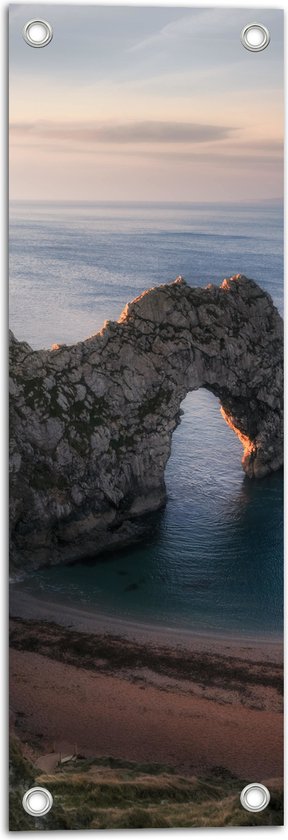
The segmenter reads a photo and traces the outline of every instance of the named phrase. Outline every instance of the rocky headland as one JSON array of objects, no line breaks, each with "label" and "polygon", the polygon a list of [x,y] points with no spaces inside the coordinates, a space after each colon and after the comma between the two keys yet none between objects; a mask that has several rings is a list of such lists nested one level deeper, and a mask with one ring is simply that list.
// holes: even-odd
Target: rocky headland
[{"label": "rocky headland", "polygon": [[282,466],[283,406],[283,322],[269,295],[252,280],[238,275],[224,281],[220,287],[190,288],[183,279],[148,290],[126,306],[117,322],[106,321],[100,333],[72,346],[56,345],[50,350],[34,350],[26,343],[20,342],[11,334],[10,352],[11,534],[11,569],[36,568],[45,564],[76,561],[131,542],[145,532],[147,520],[144,515],[160,508],[165,502],[164,470],[170,454],[172,433],[179,421],[181,403],[188,392],[204,386],[219,398],[223,417],[243,443],[243,468],[248,478],[261,478]]}]

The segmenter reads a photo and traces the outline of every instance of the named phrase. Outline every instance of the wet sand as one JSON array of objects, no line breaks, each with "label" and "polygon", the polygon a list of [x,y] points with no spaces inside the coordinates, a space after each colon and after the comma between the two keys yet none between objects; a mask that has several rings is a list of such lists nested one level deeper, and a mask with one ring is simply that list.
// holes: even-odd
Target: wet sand
[{"label": "wet sand", "polygon": [[122,619],[86,609],[43,599],[36,598],[13,583],[10,590],[10,615],[28,619],[51,621],[64,626],[74,628],[81,632],[108,634],[115,635],[147,644],[162,644],[182,647],[195,650],[207,650],[224,653],[237,651],[237,656],[247,659],[254,656],[257,650],[257,658],[266,661],[283,663],[283,643],[281,638],[277,639],[243,636],[214,635],[206,634],[180,628],[167,627]]}]

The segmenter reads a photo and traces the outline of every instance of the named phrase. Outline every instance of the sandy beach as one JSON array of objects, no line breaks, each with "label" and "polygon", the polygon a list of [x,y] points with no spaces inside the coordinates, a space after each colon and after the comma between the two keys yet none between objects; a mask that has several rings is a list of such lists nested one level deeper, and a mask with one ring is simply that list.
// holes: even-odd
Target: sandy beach
[{"label": "sandy beach", "polygon": [[237,657],[246,659],[253,658],[257,649],[257,659],[282,664],[283,660],[283,643],[281,638],[277,639],[245,636],[211,635],[175,627],[167,627],[155,624],[125,620],[112,616],[69,604],[54,602],[49,600],[36,598],[13,582],[10,588],[10,615],[22,618],[56,622],[57,624],[76,629],[80,632],[115,635],[146,644],[162,644],[174,647],[178,645],[183,648],[197,650],[208,650],[226,654],[231,650],[237,652]]},{"label": "sandy beach", "polygon": [[21,594],[18,601],[12,591],[11,618],[10,694],[13,725],[21,740],[28,742],[36,758],[46,753],[71,750],[75,744],[82,755],[109,756],[136,761],[165,763],[185,772],[199,772],[221,766],[247,780],[282,777],[282,652],[280,644],[242,640],[220,640],[183,635],[172,644],[171,634],[153,633],[151,629],[125,626],[117,634],[112,620],[109,633],[101,620],[79,610],[63,608],[59,624],[59,608]]}]

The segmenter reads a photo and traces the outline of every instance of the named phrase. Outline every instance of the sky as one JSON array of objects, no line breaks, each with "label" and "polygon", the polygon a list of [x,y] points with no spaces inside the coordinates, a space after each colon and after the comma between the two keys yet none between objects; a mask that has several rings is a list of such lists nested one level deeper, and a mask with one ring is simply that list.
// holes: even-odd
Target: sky
[{"label": "sky", "polygon": [[[62,201],[254,201],[281,197],[283,190],[283,14],[281,10],[193,8],[168,8],[17,4],[10,6],[10,199]],[[256,53],[246,51],[239,40],[242,27],[255,20],[268,26],[272,40],[266,50]],[[33,18],[43,18],[53,26],[53,41],[44,49],[32,49],[21,36],[24,24]]]}]

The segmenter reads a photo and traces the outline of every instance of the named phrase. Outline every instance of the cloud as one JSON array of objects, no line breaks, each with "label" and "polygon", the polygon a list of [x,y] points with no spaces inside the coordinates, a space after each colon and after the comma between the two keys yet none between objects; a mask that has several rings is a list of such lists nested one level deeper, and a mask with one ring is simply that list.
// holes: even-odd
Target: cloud
[{"label": "cloud", "polygon": [[[154,49],[172,49],[181,46],[188,41],[191,45],[200,38],[201,42],[210,41],[212,49],[217,50],[219,43],[223,46],[231,41],[233,46],[238,45],[241,31],[247,20],[247,14],[245,9],[213,8],[200,9],[196,8],[167,23],[152,34],[136,42],[127,51],[133,53]],[[283,21],[282,10],[265,10],[265,24],[273,26],[273,40],[278,40],[282,37]]]},{"label": "cloud", "polygon": [[133,44],[128,50],[128,52],[136,52],[156,47],[159,48],[168,45],[184,37],[190,37],[199,34],[199,22],[201,35],[210,35],[212,26],[219,24],[219,14],[220,10],[217,11],[215,22],[215,11],[211,10],[196,10],[196,9],[174,20],[169,22],[163,26],[157,31],[147,37]]},{"label": "cloud", "polygon": [[77,142],[90,144],[101,143],[116,144],[175,143],[207,143],[224,140],[230,137],[231,132],[235,130],[227,126],[180,122],[156,121],[134,121],[123,123],[97,123],[87,124],[46,122],[32,123],[15,123],[11,125],[11,138],[39,140],[48,139],[60,141]]},{"label": "cloud", "polygon": [[14,129],[16,136],[19,135],[18,150],[29,155],[39,152],[47,157],[72,159],[77,157],[81,159],[81,164],[89,159],[97,164],[113,166],[130,166],[132,170],[135,165],[146,168],[149,164],[153,167],[156,163],[159,168],[186,168],[188,174],[194,166],[200,168],[206,166],[206,172],[221,168],[226,171],[249,170],[261,170],[272,167],[275,173],[282,169],[284,145],[280,140],[251,141],[235,139],[231,145],[231,140],[225,140],[221,143],[194,144],[184,143],[165,144],[155,143],[130,144],[102,143],[84,143],[73,137],[68,144],[65,135],[64,139],[51,140],[46,134],[41,135],[41,139],[31,132],[29,136],[30,124],[23,126],[24,133],[22,133],[22,127],[19,123]]}]

